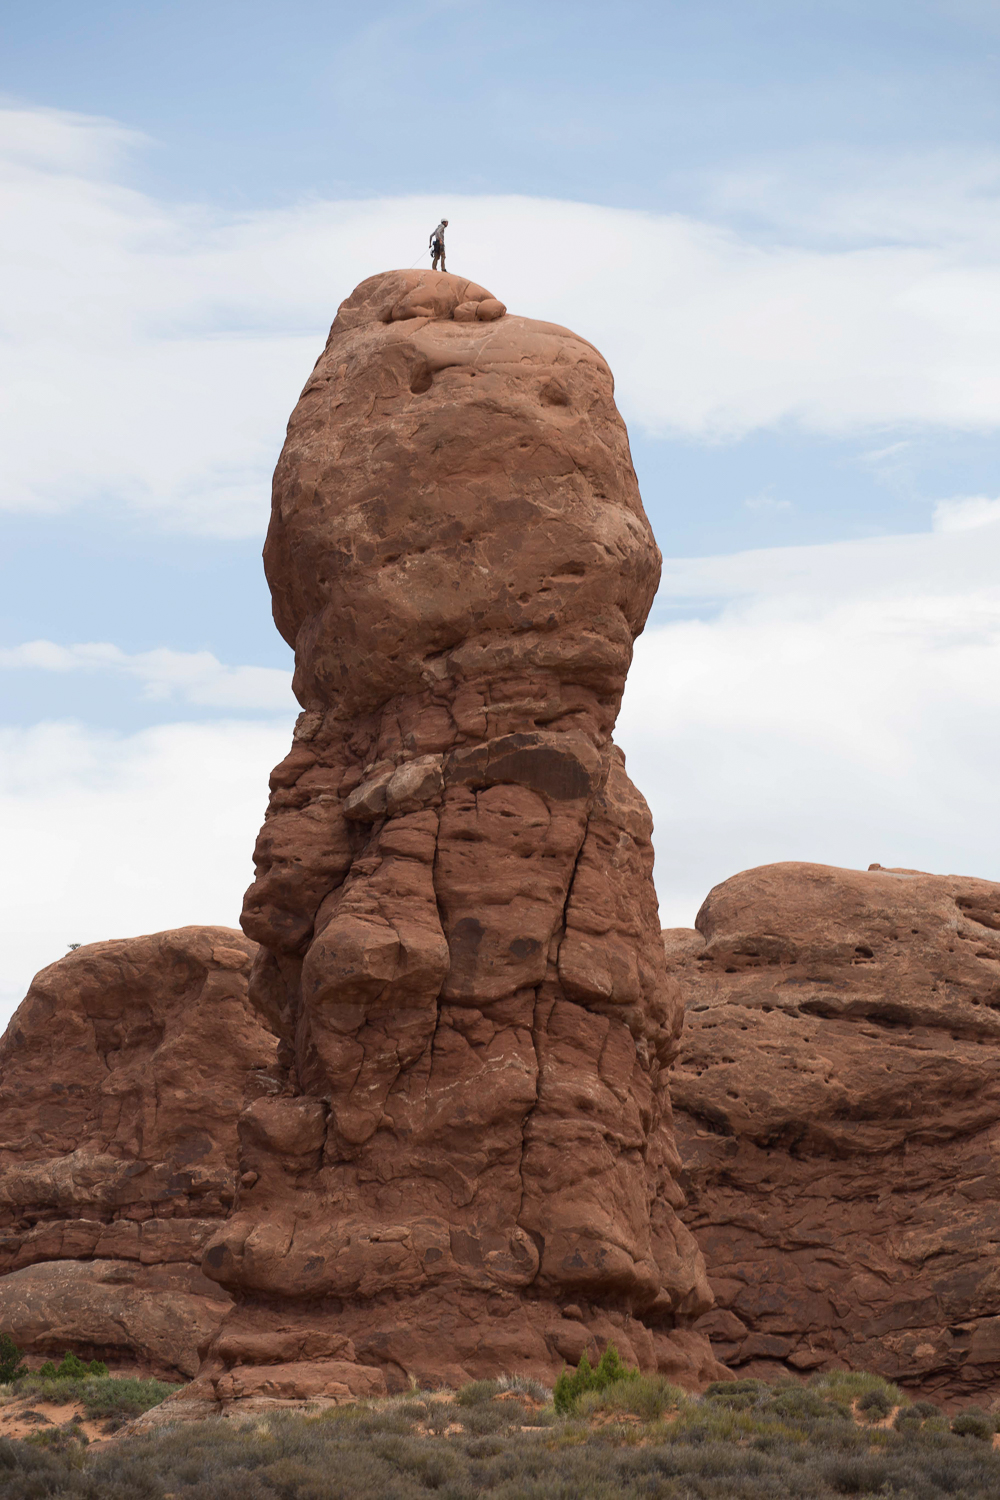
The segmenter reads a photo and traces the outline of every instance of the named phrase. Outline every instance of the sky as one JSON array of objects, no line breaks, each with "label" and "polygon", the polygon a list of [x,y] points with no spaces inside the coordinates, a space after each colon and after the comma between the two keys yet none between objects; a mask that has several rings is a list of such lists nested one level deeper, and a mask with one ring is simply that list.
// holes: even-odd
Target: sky
[{"label": "sky", "polygon": [[633,667],[617,735],[653,811],[663,924],[690,926],[710,887],[745,867],[788,858],[865,868],[871,862],[1000,879],[994,751],[1000,729],[1000,11],[993,0],[622,0],[617,4],[448,0],[396,4],[38,1],[0,13],[0,807],[7,853],[1,881],[0,1020],[67,945],[199,922],[236,924],[271,766],[285,754],[294,717],[289,652],[273,626],[259,556],[283,428],[339,303],[366,274],[421,262],[430,227],[448,217],[449,267],[490,288],[513,311],[573,326],[609,358],[647,510],[664,557],[663,581]]}]

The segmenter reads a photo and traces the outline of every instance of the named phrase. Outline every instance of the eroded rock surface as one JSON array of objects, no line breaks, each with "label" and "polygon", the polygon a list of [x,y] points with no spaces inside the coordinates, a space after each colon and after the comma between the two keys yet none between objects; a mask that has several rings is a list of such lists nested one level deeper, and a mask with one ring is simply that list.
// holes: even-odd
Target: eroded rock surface
[{"label": "eroded rock surface", "polygon": [[997,1393],[1000,1372],[1000,884],[901,870],[850,871],[809,864],[781,864],[748,871],[714,888],[697,917],[698,931],[665,932],[668,965],[683,987],[687,1011],[682,1054],[671,1083],[690,1202],[684,1214],[705,1255],[718,1306],[700,1321],[720,1357],[745,1374],[846,1366],[873,1370],[935,1396]]},{"label": "eroded rock surface", "polygon": [[641,504],[609,369],[593,346],[561,327],[512,316],[483,289],[450,274],[398,271],[366,280],[344,304],[292,418],[276,474],[265,561],[277,625],[296,652],[295,688],[303,707],[290,755],[276,769],[242,924],[260,947],[250,994],[281,1042],[286,1091],[251,1102],[240,1121],[242,1187],[232,1216],[205,1251],[203,1269],[241,1300],[216,1339],[199,1386],[224,1403],[253,1366],[282,1363],[270,1386],[316,1393],[315,1361],[357,1368],[357,1380],[456,1382],[514,1367],[547,1375],[612,1336],[626,1357],[693,1383],[719,1372],[704,1339],[685,1330],[710,1301],[699,1253],[675,1211],[681,1200],[666,1084],[682,1011],[665,971],[652,879],[651,817],[611,739],[633,646],[655,592],[660,560]]},{"label": "eroded rock surface", "polygon": [[0,1272],[0,1312],[0,1325],[31,1353],[61,1353],[66,1349],[190,1377],[198,1370],[198,1352],[231,1304],[230,1295],[200,1272],[201,1253],[232,1206],[236,1186],[237,1118],[249,1099],[280,1087],[274,1080],[276,1043],[247,1000],[247,981],[255,947],[241,932],[225,928],[193,927],[132,939],[87,945],[39,973],[0,1043]]}]

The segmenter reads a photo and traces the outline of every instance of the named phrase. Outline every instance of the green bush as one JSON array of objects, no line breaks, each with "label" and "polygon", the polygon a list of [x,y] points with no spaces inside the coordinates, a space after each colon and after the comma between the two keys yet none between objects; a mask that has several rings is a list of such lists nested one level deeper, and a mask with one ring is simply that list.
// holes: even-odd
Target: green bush
[{"label": "green bush", "polygon": [[906,1434],[912,1434],[921,1430],[923,1423],[921,1416],[911,1407],[901,1407],[893,1420],[893,1427],[896,1431]]},{"label": "green bush", "polygon": [[977,1406],[973,1405],[956,1414],[951,1421],[951,1431],[961,1437],[972,1437],[990,1442],[997,1429],[995,1418]]},{"label": "green bush", "polygon": [[53,1425],[42,1428],[26,1437],[23,1441],[43,1448],[65,1452],[87,1446],[90,1441],[79,1427],[70,1422],[61,1426]]},{"label": "green bush", "polygon": [[55,1375],[45,1378],[41,1370],[20,1378],[15,1385],[16,1394],[34,1396],[56,1404],[81,1403],[88,1418],[114,1420],[120,1424],[158,1404],[179,1387],[154,1379],[87,1374],[82,1378]]},{"label": "green bush", "polygon": [[58,1368],[52,1360],[45,1362],[36,1373],[41,1379],[68,1379],[79,1380],[89,1376],[107,1377],[109,1373],[108,1366],[101,1361],[93,1360],[88,1363],[83,1361],[74,1353],[66,1351]]},{"label": "green bush", "polygon": [[713,1382],[706,1388],[705,1397],[718,1405],[734,1411],[747,1410],[761,1406],[771,1399],[772,1392],[765,1382],[753,1379],[740,1379],[729,1382]]},{"label": "green bush", "polygon": [[564,1415],[572,1412],[579,1397],[589,1391],[602,1391],[617,1382],[633,1380],[639,1377],[639,1370],[624,1365],[614,1344],[608,1343],[597,1366],[592,1368],[585,1351],[582,1355],[576,1371],[571,1373],[565,1368],[557,1379],[553,1393],[553,1399],[556,1411]]},{"label": "green bush", "polygon": [[898,1386],[877,1375],[862,1371],[846,1370],[833,1370],[814,1374],[808,1381],[809,1387],[849,1401],[860,1397],[870,1390],[878,1390],[886,1396],[892,1406],[905,1404],[906,1398]]},{"label": "green bush", "polygon": [[887,1417],[895,1404],[884,1390],[875,1387],[864,1391],[858,1399],[857,1404],[859,1413],[868,1421],[874,1423]]},{"label": "green bush", "polygon": [[852,1414],[850,1407],[846,1402],[833,1400],[817,1391],[798,1384],[777,1389],[768,1408],[780,1416],[794,1419],[820,1419],[849,1420]]},{"label": "green bush", "polygon": [[21,1358],[21,1352],[18,1348],[9,1334],[0,1332],[0,1383],[5,1384],[11,1383],[21,1377],[27,1370]]},{"label": "green bush", "polygon": [[683,1392],[660,1375],[645,1376],[634,1372],[629,1377],[615,1382],[600,1390],[592,1389],[577,1397],[574,1409],[581,1417],[590,1417],[598,1412],[626,1414],[640,1418],[644,1422],[658,1421],[668,1409],[675,1409],[683,1398]]},{"label": "green bush", "polygon": [[469,1407],[481,1405],[490,1402],[499,1389],[499,1383],[494,1380],[478,1380],[469,1383],[459,1389],[454,1399],[456,1404],[461,1407]]}]

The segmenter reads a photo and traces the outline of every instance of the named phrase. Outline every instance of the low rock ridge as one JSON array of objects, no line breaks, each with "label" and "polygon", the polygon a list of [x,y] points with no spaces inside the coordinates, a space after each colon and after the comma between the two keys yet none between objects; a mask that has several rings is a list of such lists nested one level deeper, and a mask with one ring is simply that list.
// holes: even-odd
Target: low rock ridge
[{"label": "low rock ridge", "polygon": [[683,1047],[671,1083],[688,1206],[681,1211],[704,1253],[717,1306],[696,1325],[711,1335],[716,1353],[740,1373],[805,1372],[839,1366],[871,1370],[926,1394],[945,1398],[996,1393],[1000,1380],[1000,1171],[1000,884],[877,866],[863,872],[805,864],[778,864],[744,872],[712,890],[697,918],[697,929],[664,933],[668,965],[683,989],[686,1011]]},{"label": "low rock ridge", "polygon": [[166,1374],[194,1375],[199,1366],[199,1351],[232,1303],[229,1294],[201,1273],[202,1252],[230,1210],[236,1192],[237,1118],[254,1094],[281,1087],[275,1078],[276,1044],[247,1000],[247,980],[256,946],[232,928],[192,927],[145,937],[89,945],[69,954],[38,974],[0,1044],[0,1274],[0,1326],[31,1352],[60,1354],[65,1348]]}]

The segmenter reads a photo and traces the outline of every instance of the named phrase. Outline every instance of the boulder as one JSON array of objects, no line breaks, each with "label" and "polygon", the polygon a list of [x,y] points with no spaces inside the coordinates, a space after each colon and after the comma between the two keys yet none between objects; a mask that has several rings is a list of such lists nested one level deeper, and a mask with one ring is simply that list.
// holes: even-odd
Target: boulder
[{"label": "boulder", "polygon": [[[652,877],[651,816],[611,738],[633,646],[655,594],[660,560],[640,499],[608,365],[589,343],[563,328],[511,315],[482,288],[444,272],[389,272],[362,283],[343,305],[292,417],[275,476],[265,561],[277,626],[296,652],[294,687],[303,708],[288,757],[276,768],[242,925],[258,944],[250,997],[279,1039],[284,1089],[249,1102],[240,1119],[240,1181],[235,1209],[204,1250],[203,1270],[239,1301],[210,1349],[197,1388],[221,1402],[313,1391],[310,1358],[335,1361],[315,1378],[341,1387],[351,1361],[400,1390],[410,1380],[450,1384],[516,1367],[551,1379],[565,1360],[614,1339],[625,1357],[693,1385],[722,1371],[691,1324],[712,1302],[699,1252],[676,1211],[682,1200],[666,1084],[682,1018],[678,987],[666,976]],[[293,1358],[263,1337],[278,1319],[282,1350],[339,1344],[350,1351]],[[254,1384],[248,1366],[276,1367]]]},{"label": "boulder", "polygon": [[193,927],[131,939],[95,943],[72,952],[37,975],[0,1044],[0,1274],[0,1325],[31,1353],[76,1352],[188,1377],[198,1368],[197,1347],[220,1322],[232,1299],[199,1271],[203,1250],[230,1209],[236,1191],[237,1119],[247,1101],[281,1087],[274,1078],[276,1042],[247,1001],[247,981],[255,947],[241,932],[218,927]]},{"label": "boulder", "polygon": [[915,1391],[944,1399],[995,1394],[1000,1386],[1000,1172],[1000,885],[982,880],[875,867],[863,872],[790,862],[748,871],[713,889],[698,915],[695,929],[664,933],[668,966],[682,987],[687,1011],[682,1050],[671,1084],[689,1202],[682,1214],[704,1253],[717,1304],[696,1326],[711,1335],[716,1353],[743,1375],[842,1367],[873,1370]]},{"label": "boulder", "polygon": [[112,1363],[116,1370],[134,1368],[167,1378],[194,1378],[200,1366],[200,1349],[211,1339],[232,1303],[230,1298],[189,1263],[147,1266],[118,1259],[42,1261],[0,1277],[0,1326],[22,1350],[59,1359],[68,1348],[87,1359],[99,1358]]}]

